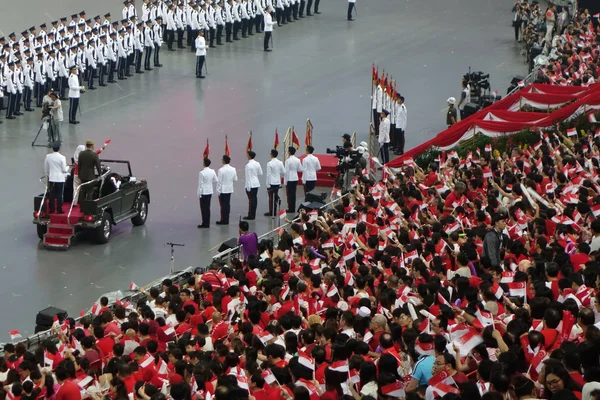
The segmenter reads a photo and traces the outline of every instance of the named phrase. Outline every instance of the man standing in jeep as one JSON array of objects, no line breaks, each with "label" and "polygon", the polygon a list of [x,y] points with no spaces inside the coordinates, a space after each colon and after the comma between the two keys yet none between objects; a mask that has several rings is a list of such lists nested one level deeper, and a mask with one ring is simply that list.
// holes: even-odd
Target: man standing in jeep
[{"label": "man standing in jeep", "polygon": [[83,186],[81,186],[79,200],[88,200],[88,197],[93,193],[93,185],[83,185],[83,184],[92,180],[96,177],[94,173],[94,167],[101,176],[101,167],[98,155],[94,150],[94,142],[90,140],[85,142],[86,149],[79,154],[78,163],[78,176]]}]

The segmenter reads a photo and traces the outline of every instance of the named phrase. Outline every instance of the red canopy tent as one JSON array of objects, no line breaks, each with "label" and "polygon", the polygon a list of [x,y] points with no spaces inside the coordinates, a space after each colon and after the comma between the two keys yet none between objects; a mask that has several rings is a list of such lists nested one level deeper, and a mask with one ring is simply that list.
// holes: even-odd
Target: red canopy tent
[{"label": "red canopy tent", "polygon": [[[399,157],[391,161],[387,165],[392,168],[402,166],[404,160],[415,157],[430,148],[449,149],[455,147],[461,141],[471,138],[478,133],[493,137],[497,137],[518,132],[524,129],[537,127],[546,128],[571,119],[594,110],[600,110],[600,84],[596,84],[587,88],[575,86],[564,86],[532,84],[476,113],[441,132],[432,139],[408,151]],[[519,111],[525,107],[539,110],[534,112]],[[539,112],[545,110],[554,110],[550,112]]]}]

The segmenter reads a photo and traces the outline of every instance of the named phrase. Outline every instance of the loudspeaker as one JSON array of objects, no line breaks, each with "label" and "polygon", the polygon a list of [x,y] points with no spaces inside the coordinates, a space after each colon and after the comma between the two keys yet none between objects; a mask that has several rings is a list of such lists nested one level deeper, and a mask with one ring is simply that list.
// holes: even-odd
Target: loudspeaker
[{"label": "loudspeaker", "polygon": [[49,307],[38,312],[36,316],[36,322],[35,333],[47,330],[51,328],[53,324],[55,316],[58,316],[60,324],[66,319],[68,315],[66,311],[52,306]]},{"label": "loudspeaker", "polygon": [[317,210],[323,206],[324,206],[324,203],[317,201],[310,202],[306,201],[308,202],[303,202],[298,209],[298,212],[303,209],[307,212],[314,211],[312,210]]},{"label": "loudspeaker", "polygon": [[219,253],[230,249],[236,248],[238,245],[238,240],[235,238],[231,238],[222,243],[218,250]]},{"label": "loudspeaker", "polygon": [[519,82],[524,80],[525,77],[519,75],[515,75],[511,81],[511,85],[516,86],[517,86]]}]

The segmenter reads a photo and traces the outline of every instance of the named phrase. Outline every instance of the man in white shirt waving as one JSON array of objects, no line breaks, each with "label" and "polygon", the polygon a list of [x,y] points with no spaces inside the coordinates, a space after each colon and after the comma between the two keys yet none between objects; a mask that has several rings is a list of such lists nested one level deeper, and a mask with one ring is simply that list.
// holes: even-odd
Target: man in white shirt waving
[{"label": "man in white shirt waving", "polygon": [[255,152],[250,150],[247,154],[248,160],[249,160],[245,168],[245,187],[249,202],[249,206],[248,215],[243,219],[248,220],[255,220],[256,215],[258,191],[260,184],[258,177],[263,175],[262,167],[258,162],[254,160],[256,156]]},{"label": "man in white shirt waving", "polygon": [[209,158],[204,158],[203,162],[204,168],[199,173],[199,177],[197,194],[199,198],[201,214],[202,216],[202,224],[198,225],[198,228],[209,228],[210,224],[210,207],[213,191],[213,183],[218,183],[217,176],[213,169],[210,168],[211,162]]},{"label": "man in white shirt waving", "polygon": [[302,162],[302,168],[303,174],[302,179],[304,187],[305,194],[313,190],[316,186],[317,177],[317,173],[321,168],[321,166],[318,158],[313,155],[314,149],[312,145],[306,146],[306,156]]},{"label": "man in white shirt waving", "polygon": [[276,149],[272,149],[270,154],[272,159],[267,164],[267,173],[266,182],[269,199],[269,212],[264,214],[266,216],[274,216],[276,212],[276,206],[279,202],[279,197],[278,192],[281,186],[281,180],[285,174],[285,169],[283,163],[278,158],[278,152]]},{"label": "man in white shirt waving", "polygon": [[46,155],[45,162],[45,173],[48,178],[49,201],[48,212],[52,215],[55,211],[59,214],[63,213],[62,207],[63,203],[63,193],[66,175],[68,171],[66,159],[63,155],[59,153],[60,147],[60,143],[55,141],[52,145],[53,153]]},{"label": "man in white shirt waving", "polygon": [[231,158],[225,154],[222,159],[223,166],[218,171],[218,176],[217,191],[219,194],[219,201],[221,209],[220,220],[215,223],[218,225],[229,225],[230,205],[231,196],[234,190],[234,182],[238,180],[236,169],[230,165]]},{"label": "man in white shirt waving", "polygon": [[288,149],[289,156],[285,164],[285,176],[286,192],[288,205],[287,212],[290,213],[295,213],[296,205],[296,194],[298,179],[298,172],[302,172],[302,167],[299,159],[295,156],[296,148],[291,145]]}]

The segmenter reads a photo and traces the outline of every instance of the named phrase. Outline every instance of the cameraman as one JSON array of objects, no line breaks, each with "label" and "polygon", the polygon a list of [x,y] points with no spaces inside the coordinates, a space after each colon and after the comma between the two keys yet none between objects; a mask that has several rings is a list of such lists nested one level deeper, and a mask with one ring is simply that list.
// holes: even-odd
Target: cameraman
[{"label": "cameraman", "polygon": [[45,117],[49,116],[48,120],[49,126],[49,135],[52,139],[52,141],[56,141],[60,142],[62,140],[61,131],[61,123],[63,120],[63,115],[62,104],[56,92],[50,91],[48,95],[49,99],[44,98],[44,106],[43,110],[48,110],[49,113],[42,111],[42,121]]}]

